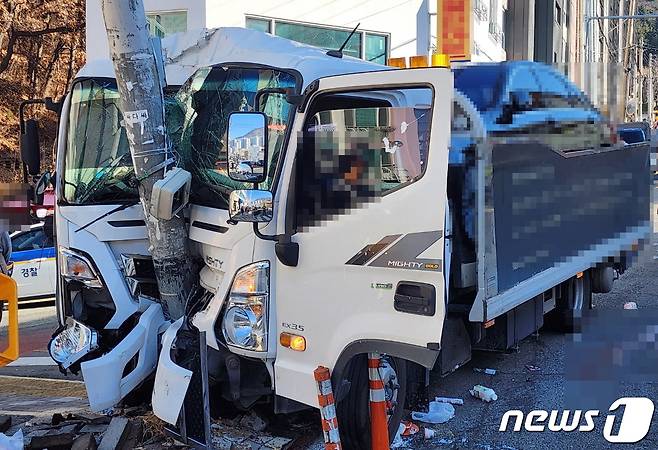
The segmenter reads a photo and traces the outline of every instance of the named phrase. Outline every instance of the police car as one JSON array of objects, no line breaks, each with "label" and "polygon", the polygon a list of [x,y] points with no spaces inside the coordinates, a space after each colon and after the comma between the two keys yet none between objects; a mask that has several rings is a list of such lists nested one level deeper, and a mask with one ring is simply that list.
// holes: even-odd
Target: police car
[{"label": "police car", "polygon": [[28,230],[15,231],[11,236],[12,248],[11,260],[13,264],[12,277],[17,283],[19,300],[25,301],[43,299],[55,296],[56,276],[56,263],[55,258],[56,254],[54,246],[53,238],[45,233],[43,223],[32,225]]}]

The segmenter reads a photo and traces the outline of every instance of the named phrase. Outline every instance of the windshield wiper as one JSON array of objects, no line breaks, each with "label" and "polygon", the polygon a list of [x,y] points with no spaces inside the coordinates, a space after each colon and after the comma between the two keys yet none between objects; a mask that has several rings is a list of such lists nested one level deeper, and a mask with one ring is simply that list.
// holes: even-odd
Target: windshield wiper
[{"label": "windshield wiper", "polygon": [[129,152],[117,157],[108,164],[100,169],[99,173],[96,176],[86,187],[86,195],[83,195],[81,199],[79,199],[78,203],[86,203],[91,198],[104,186],[106,181],[114,176],[115,171],[120,167],[119,165],[126,156],[132,155]]},{"label": "windshield wiper", "polygon": [[132,201],[123,204],[98,217],[94,219],[90,222],[83,226],[75,230],[76,233],[87,228],[88,227],[102,219],[111,215],[117,212],[122,211],[132,206],[134,206],[140,203],[140,201]]}]

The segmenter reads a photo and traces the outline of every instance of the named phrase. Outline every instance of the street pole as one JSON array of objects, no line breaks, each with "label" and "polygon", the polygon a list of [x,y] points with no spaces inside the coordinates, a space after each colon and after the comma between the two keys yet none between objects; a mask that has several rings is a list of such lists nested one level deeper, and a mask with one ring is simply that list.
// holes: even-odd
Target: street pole
[{"label": "street pole", "polygon": [[136,176],[139,181],[139,193],[144,212],[150,246],[149,250],[152,256],[163,310],[166,317],[176,320],[183,315],[186,296],[192,289],[194,277],[191,268],[191,259],[188,247],[188,236],[182,215],[168,220],[159,219],[151,214],[151,196],[154,184],[163,178],[167,169],[175,163],[166,135],[163,92],[147,24],[143,0],[102,0],[102,9],[108,36],[110,52],[114,67],[124,120]]},{"label": "street pole", "polygon": [[639,99],[638,105],[640,108],[640,113],[638,117],[639,120],[642,121],[642,117],[644,113],[644,39],[640,40],[640,45],[637,51],[639,60],[638,61],[639,66],[638,75],[638,85],[639,89],[637,95]]},{"label": "street pole", "polygon": [[653,54],[649,55],[648,80],[648,109],[649,123],[652,123],[653,119],[654,109],[654,98],[653,75]]}]

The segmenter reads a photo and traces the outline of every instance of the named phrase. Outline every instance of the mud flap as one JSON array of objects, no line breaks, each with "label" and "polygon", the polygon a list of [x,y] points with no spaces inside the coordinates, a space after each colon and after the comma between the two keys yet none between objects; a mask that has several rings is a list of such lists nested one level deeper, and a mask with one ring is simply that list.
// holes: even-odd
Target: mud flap
[{"label": "mud flap", "polygon": [[154,414],[161,419],[169,424],[176,425],[188,388],[192,375],[192,371],[183,368],[174,363],[171,357],[171,351],[178,332],[181,327],[183,322],[183,318],[181,318],[169,326],[163,335],[162,342],[162,349],[159,359],[156,372],[154,388],[152,398],[152,406]]},{"label": "mud flap", "polygon": [[[83,362],[81,366],[91,410],[97,412],[111,407],[115,405],[150,375],[156,367],[158,350],[158,333],[165,321],[160,304],[152,304],[141,316],[135,328],[110,352],[99,358],[89,361]],[[124,372],[126,367],[137,354],[137,362],[135,368],[124,376]]]}]

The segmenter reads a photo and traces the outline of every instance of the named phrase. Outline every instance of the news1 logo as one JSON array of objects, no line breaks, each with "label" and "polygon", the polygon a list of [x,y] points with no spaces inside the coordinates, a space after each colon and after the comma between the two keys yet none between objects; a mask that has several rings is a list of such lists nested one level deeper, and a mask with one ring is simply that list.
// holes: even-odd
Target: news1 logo
[{"label": "news1 logo", "polygon": [[[523,427],[528,432],[543,432],[547,430],[553,432],[592,432],[595,428],[594,419],[600,415],[600,410],[566,410],[558,411],[534,410],[525,415],[521,410],[510,410],[503,415],[499,428],[501,432],[507,431],[510,419],[514,419],[513,431],[518,432]],[[648,433],[654,412],[654,403],[650,399],[643,397],[624,397],[613,402],[608,412],[619,411],[622,406],[624,407],[617,432],[613,435],[613,430],[617,417],[616,413],[608,414],[604,422],[603,436],[609,443],[636,443],[643,439]]]}]

